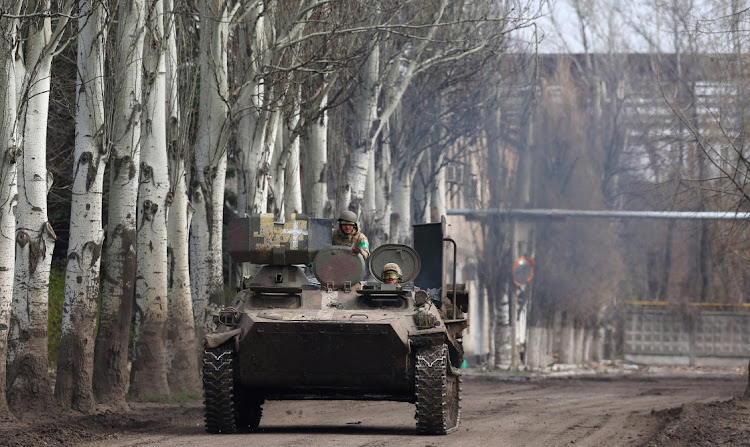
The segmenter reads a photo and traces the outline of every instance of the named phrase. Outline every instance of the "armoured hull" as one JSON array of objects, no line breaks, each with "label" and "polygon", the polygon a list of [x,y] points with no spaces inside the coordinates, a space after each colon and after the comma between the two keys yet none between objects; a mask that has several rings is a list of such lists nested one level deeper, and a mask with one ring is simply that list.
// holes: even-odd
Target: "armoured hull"
[{"label": "armoured hull", "polygon": [[[242,385],[252,388],[264,388],[268,398],[373,398],[378,399],[389,398],[411,401],[413,393],[413,361],[410,356],[408,341],[404,338],[403,323],[389,316],[373,311],[356,312],[338,311],[314,313],[294,313],[286,311],[264,311],[255,316],[248,316],[249,324],[248,332],[239,340],[239,366]],[[403,319],[412,319],[405,315]]]},{"label": "armoured hull", "polygon": [[[207,432],[230,433],[253,430],[259,426],[264,400],[321,399],[393,400],[415,403],[418,434],[444,434],[456,429],[460,418],[459,395],[462,354],[460,333],[466,324],[465,318],[449,318],[442,303],[446,289],[442,275],[431,275],[438,283],[423,280],[424,290],[411,281],[420,273],[420,257],[414,249],[401,245],[382,246],[372,252],[369,269],[377,281],[364,281],[365,263],[360,254],[352,254],[350,247],[330,246],[310,252],[310,246],[320,245],[294,239],[310,234],[329,234],[309,222],[297,220],[283,224],[269,223],[269,217],[257,216],[237,227],[249,235],[250,243],[238,234],[229,237],[242,247],[258,247],[241,259],[263,263],[252,277],[244,280],[234,300],[216,316],[217,329],[206,336],[203,372]],[[404,276],[398,284],[384,284],[376,271],[389,262],[398,262]],[[432,259],[430,264],[442,268],[442,263]],[[459,305],[462,315],[466,306]]]}]

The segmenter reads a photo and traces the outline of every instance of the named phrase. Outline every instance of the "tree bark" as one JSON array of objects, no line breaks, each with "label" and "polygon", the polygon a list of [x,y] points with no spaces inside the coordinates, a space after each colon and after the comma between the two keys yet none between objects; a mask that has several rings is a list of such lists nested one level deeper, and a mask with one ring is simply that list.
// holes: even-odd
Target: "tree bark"
[{"label": "tree bark", "polygon": [[274,110],[269,113],[265,137],[259,149],[257,164],[252,165],[255,171],[252,182],[249,209],[249,213],[259,213],[268,212],[268,203],[269,187],[272,180],[271,174],[274,167],[272,161],[277,151],[276,143],[278,136],[278,130],[281,123],[281,111]]},{"label": "tree bark", "polygon": [[193,310],[197,338],[202,345],[203,335],[213,328],[212,317],[224,303],[224,286],[222,262],[223,207],[227,160],[226,145],[226,133],[228,85],[227,80],[227,42],[231,17],[225,2],[201,2],[200,65],[199,109],[195,155],[195,174],[191,182],[191,201],[196,211],[191,222],[190,245],[190,276],[193,295]]},{"label": "tree bark", "polygon": [[443,164],[444,155],[441,154],[438,158],[437,164],[438,168],[437,172],[431,184],[432,188],[430,195],[431,197],[431,206],[428,214],[430,219],[426,222],[440,222],[440,216],[446,216],[446,197],[447,193],[446,188],[446,171]]},{"label": "tree bark", "polygon": [[[368,236],[370,239],[371,246],[375,247],[381,244],[391,242],[392,233],[391,222],[393,192],[392,194],[393,172],[392,147],[390,138],[384,138],[378,147],[377,152],[377,162],[373,161],[375,175],[375,191],[372,216],[364,216],[372,222],[368,228]],[[390,122],[385,126],[385,133],[388,134],[390,130]]]},{"label": "tree bark", "polygon": [[356,112],[354,137],[345,176],[345,181],[340,187],[337,206],[337,214],[345,210],[352,210],[359,216],[363,208],[366,183],[373,148],[371,136],[378,117],[377,107],[380,88],[377,82],[380,58],[379,45],[375,45],[360,71],[356,104]]},{"label": "tree bark", "polygon": [[167,256],[167,197],[169,190],[166,126],[166,72],[164,52],[165,48],[163,20],[163,4],[161,0],[154,0],[148,3],[147,32],[144,48],[144,78],[148,81],[143,93],[144,103],[144,124],[141,128],[142,144],[140,179],[138,192],[137,261],[135,307],[134,348],[130,386],[130,393],[137,397],[152,396],[170,396],[167,378],[167,319],[168,315]]},{"label": "tree bark", "polygon": [[[186,132],[181,119],[178,85],[179,76],[174,15],[167,13],[165,17],[165,34],[167,46],[166,55],[167,129],[171,199],[167,201],[168,206],[167,231],[168,303],[167,367],[167,377],[169,388],[172,393],[184,392],[197,394],[201,392],[195,333],[190,285],[188,244],[192,206],[189,202],[187,190],[186,167],[186,145],[180,144],[181,138]],[[173,0],[165,1],[165,11],[174,11]]]},{"label": "tree bark", "polygon": [[82,1],[79,28],[77,61],[78,71],[76,107],[76,138],[74,154],[70,231],[65,286],[62,334],[58,359],[55,397],[59,405],[87,412],[92,411],[95,406],[92,385],[93,376],[94,336],[96,325],[101,253],[104,236],[102,225],[102,203],[104,170],[107,162],[108,148],[104,140],[104,83],[105,29],[102,3]]},{"label": "tree bark", "polygon": [[393,198],[392,202],[393,210],[393,214],[398,216],[396,227],[391,227],[391,240],[397,243],[411,245],[411,196],[413,174],[401,171],[393,175]]},{"label": "tree bark", "polygon": [[135,285],[136,259],[136,203],[140,162],[142,67],[145,15],[145,0],[120,3],[118,12],[117,47],[114,75],[112,147],[110,157],[110,185],[107,232],[103,262],[100,321],[96,341],[94,360],[94,392],[100,401],[111,406],[124,407],[130,378],[128,349]]},{"label": "tree bark", "polygon": [[[284,145],[288,148],[288,157],[285,168],[283,181],[284,185],[284,200],[285,218],[289,218],[292,213],[303,213],[300,165],[300,140],[299,136],[295,134],[289,137],[290,131],[285,133]],[[299,117],[299,110],[295,114],[296,118],[290,124],[290,128],[295,129]]]},{"label": "tree bark", "polygon": [[321,218],[331,215],[328,197],[327,174],[328,164],[327,149],[328,143],[327,136],[328,128],[327,97],[321,101],[321,108],[324,112],[304,130],[303,136],[305,151],[305,161],[303,169],[304,190],[309,193],[303,195],[304,205],[304,211],[311,216]]},{"label": "tree bark", "polygon": [[[260,155],[260,148],[265,138],[268,111],[263,107],[265,85],[260,83],[260,79],[258,66],[261,61],[261,57],[244,57],[240,63],[244,74],[242,91],[238,98],[238,109],[242,111],[238,119],[236,160],[238,168],[237,197],[238,216],[243,217],[249,212],[253,190],[255,170],[257,169]],[[260,14],[259,10],[253,9],[240,26],[240,54],[265,54],[258,48],[262,39],[262,32],[266,17]]]},{"label": "tree bark", "polygon": [[[8,338],[14,280],[14,269],[10,267],[15,262],[15,231],[17,198],[16,161],[19,153],[17,129],[15,63],[13,52],[17,44],[16,35],[17,20],[3,17],[0,21],[0,158],[0,221],[0,422],[11,418],[6,396],[7,378]],[[12,0],[3,0],[0,5],[3,10],[10,11],[12,15],[18,15],[20,4]]]},{"label": "tree bark", "polygon": [[[29,22],[29,32],[23,53],[23,59],[25,75],[19,104],[21,111],[20,121],[23,138],[23,150],[18,165],[18,188],[19,198],[17,212],[15,280],[10,326],[8,362],[8,399],[10,406],[20,410],[52,405],[51,383],[48,373],[47,326],[49,277],[52,253],[56,237],[47,217],[47,195],[52,182],[46,167],[46,144],[52,57],[59,41],[60,31],[67,22],[67,10],[61,10],[63,14],[54,33],[49,13],[42,19],[35,18]],[[51,11],[49,1],[40,1],[31,6],[33,10],[47,13]]]}]

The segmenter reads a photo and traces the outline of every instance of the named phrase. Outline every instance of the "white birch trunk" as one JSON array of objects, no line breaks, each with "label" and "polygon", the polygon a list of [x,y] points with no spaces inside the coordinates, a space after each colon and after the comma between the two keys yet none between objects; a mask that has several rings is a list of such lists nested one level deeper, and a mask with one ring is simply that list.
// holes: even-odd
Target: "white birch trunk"
[{"label": "white birch trunk", "polygon": [[227,106],[225,101],[228,96],[227,71],[227,49],[230,15],[224,2],[200,2],[201,11],[199,113],[195,154],[195,175],[192,181],[191,201],[196,211],[191,222],[190,247],[190,276],[193,295],[193,311],[198,340],[202,340],[204,334],[213,327],[212,317],[224,303],[224,285],[222,267],[223,204],[227,162],[226,141]]},{"label": "white birch trunk", "polygon": [[380,232],[374,232],[375,223],[378,219],[378,215],[376,205],[376,198],[378,194],[377,187],[377,174],[375,158],[375,151],[369,159],[368,174],[366,178],[365,194],[363,202],[362,213],[360,220],[364,225],[367,230],[368,237],[371,238],[370,242],[373,246],[377,246],[376,240],[381,238],[379,237],[372,239],[374,235]]},{"label": "white birch trunk", "polygon": [[[242,91],[237,100],[237,109],[241,111],[238,121],[236,158],[237,174],[237,214],[241,217],[247,216],[251,209],[251,203],[254,192],[254,180],[260,157],[262,144],[265,139],[268,111],[263,109],[264,85],[257,74],[260,57],[246,57],[241,60],[241,69],[244,74]],[[239,42],[241,54],[255,54],[256,49],[260,46],[263,39],[262,33],[265,16],[260,14],[260,8],[250,10],[240,29]],[[231,279],[237,281],[244,277],[252,274],[252,266],[248,263],[237,264],[237,276]]]},{"label": "white birch trunk", "polygon": [[100,263],[104,234],[102,226],[102,204],[104,171],[107,161],[108,149],[104,140],[104,59],[105,54],[103,5],[97,2],[93,3],[82,1],[80,5],[82,16],[79,20],[79,28],[77,58],[78,74],[76,89],[76,134],[74,155],[70,229],[60,347],[57,366],[57,378],[55,384],[55,397],[58,404],[81,411],[91,411],[95,405],[92,386],[93,374],[94,340],[99,295]]},{"label": "white birch trunk", "polygon": [[287,216],[293,213],[303,213],[301,182],[300,161],[300,142],[299,138],[295,138],[290,148],[289,160],[285,172],[285,193],[284,204]]},{"label": "white birch trunk", "polygon": [[376,193],[374,197],[374,202],[375,208],[373,212],[373,221],[376,228],[368,229],[371,235],[371,246],[377,246],[383,243],[388,243],[397,239],[392,239],[391,219],[392,215],[392,181],[393,177],[392,152],[392,148],[389,138],[385,138],[379,148],[379,155],[376,163],[373,159],[374,170],[377,174],[375,180],[375,185]]},{"label": "white birch trunk", "polygon": [[250,204],[250,213],[262,213],[267,211],[267,207],[269,190],[269,186],[272,179],[270,174],[271,170],[272,162],[276,148],[276,141],[281,120],[281,111],[271,111],[268,118],[267,129],[265,133],[266,137],[262,144],[260,155],[257,164],[254,165],[255,169],[255,174],[251,189],[252,193]]},{"label": "white birch trunk", "polygon": [[[268,131],[269,121],[269,111],[264,111],[257,113],[252,111],[244,115],[241,121],[241,129],[240,133],[244,135],[247,133],[248,138],[243,138],[242,155],[242,167],[244,182],[244,188],[240,196],[243,199],[239,200],[241,210],[248,214],[253,212],[253,205],[256,192],[256,178],[260,171],[260,165],[264,142]],[[248,108],[253,109],[256,105],[250,104]],[[265,206],[258,212],[266,212]]]},{"label": "white birch trunk", "polygon": [[[433,169],[431,164],[432,162],[429,156],[429,149],[428,156],[424,157],[418,167],[415,167],[415,174],[414,179],[419,178],[416,182],[412,181],[412,198],[411,203],[412,211],[411,216],[419,223],[429,222],[429,209],[431,205],[430,200],[430,191],[425,183],[425,173],[431,173]],[[418,177],[417,171],[421,174]]]},{"label": "white birch trunk", "polygon": [[[260,152],[260,145],[265,137],[265,125],[266,121],[259,103],[262,99],[264,92],[263,84],[259,84],[256,76],[257,70],[258,58],[242,58],[241,64],[242,70],[245,74],[242,94],[238,98],[237,108],[241,111],[237,133],[237,147],[238,184],[237,188],[238,204],[238,216],[244,216],[249,212],[252,193],[253,177]],[[240,35],[240,54],[252,54],[261,37],[260,31],[266,18],[253,11],[244,22]]]},{"label": "white birch trunk", "polygon": [[198,362],[195,352],[197,347],[195,337],[195,327],[192,310],[192,301],[190,285],[188,244],[190,223],[192,212],[187,190],[186,161],[186,151],[180,141],[181,126],[178,90],[178,66],[174,16],[168,12],[173,10],[173,0],[166,0],[165,5],[165,33],[167,48],[165,54],[167,81],[166,85],[167,97],[167,137],[170,150],[169,169],[171,201],[168,205],[167,225],[168,229],[167,253],[168,279],[168,327],[167,350],[167,374],[169,388],[172,393],[182,392],[195,393],[201,392]]},{"label": "white birch trunk", "polygon": [[420,166],[424,153],[422,153],[412,160],[408,159],[399,160],[392,179],[393,199],[393,212],[391,222],[391,229],[392,235],[391,240],[402,244],[411,245],[412,241],[412,220],[411,215],[412,193],[413,181],[416,174],[417,167]]},{"label": "white birch trunk", "polygon": [[436,174],[432,184],[431,199],[431,205],[430,219],[425,222],[439,222],[441,217],[446,215],[446,178],[445,169],[442,165],[443,156],[441,155],[438,162],[439,169]]},{"label": "white birch trunk", "polygon": [[141,173],[138,192],[137,251],[137,267],[135,305],[134,347],[131,373],[130,392],[136,396],[170,396],[167,378],[167,320],[168,316],[167,255],[167,197],[169,193],[169,184],[166,127],[166,70],[164,56],[165,46],[163,20],[163,4],[161,0],[155,0],[148,5],[147,32],[144,48],[144,78],[147,82],[143,93],[144,107],[142,133]]},{"label": "white birch trunk", "polygon": [[[271,174],[269,178],[269,191],[268,198],[270,210],[274,213],[276,221],[280,221],[286,213],[284,206],[284,199],[286,186],[284,182],[286,177],[286,165],[289,153],[284,151],[284,144],[286,137],[286,130],[281,115],[280,117],[279,124],[276,129],[276,136],[272,158],[270,164],[271,170]],[[279,111],[280,116],[283,112]]]},{"label": "white birch trunk", "polygon": [[[16,172],[16,162],[19,150],[18,143],[16,107],[16,88],[14,60],[13,52],[17,44],[16,39],[17,19],[2,18],[0,22],[0,168],[0,420],[6,419],[10,416],[6,395],[7,347],[14,279],[15,248],[15,232],[17,195]],[[0,3],[1,8],[16,16],[21,3],[5,0]]]},{"label": "white birch trunk", "polygon": [[[169,286],[168,294],[169,302],[169,329],[168,338],[170,345],[168,351],[168,379],[169,387],[172,392],[200,392],[201,386],[199,379],[198,359],[195,355],[196,343],[190,285],[188,248],[189,230],[193,207],[189,204],[184,171],[177,167],[174,171],[173,181],[174,201],[169,208],[168,224],[169,242],[168,252]],[[172,163],[172,166],[183,165],[182,160],[177,160],[181,163]]]},{"label": "white birch trunk", "polygon": [[411,244],[411,198],[412,184],[410,175],[395,175],[393,179],[393,198],[392,202],[393,206],[393,214],[395,217],[393,220],[395,224],[391,229],[392,233],[391,237],[391,241],[398,243],[409,245]]},{"label": "white birch trunk", "polygon": [[237,213],[240,217],[244,217],[250,208],[250,189],[253,182],[250,167],[251,148],[255,139],[255,133],[258,129],[259,121],[259,114],[252,110],[252,105],[239,100],[237,106],[245,110],[239,121],[239,125],[237,131],[237,151],[235,155],[237,166]]},{"label": "white birch trunk", "polygon": [[[47,329],[49,277],[52,254],[56,237],[47,217],[47,195],[51,182],[46,166],[46,144],[52,57],[60,34],[52,32],[50,17],[45,18],[31,21],[23,61],[26,66],[20,106],[23,117],[21,132],[23,137],[22,155],[17,166],[19,202],[17,210],[15,280],[10,327],[8,361],[8,398],[11,405],[31,406],[34,401],[44,404],[52,402],[51,382],[47,373]],[[40,11],[50,11],[50,1],[41,1],[36,5]],[[57,24],[56,32],[68,22],[64,17]]]},{"label": "white birch trunk", "polygon": [[[292,213],[303,213],[300,164],[300,140],[299,135],[295,133],[290,137],[291,131],[286,131],[283,146],[287,148],[287,159],[285,163],[284,177],[283,181],[284,185],[284,193],[283,198],[285,214],[285,218],[289,219]],[[288,128],[295,129],[299,121],[299,107],[297,107]],[[296,104],[300,104],[297,100]]]},{"label": "white birch trunk", "polygon": [[362,69],[356,108],[355,140],[351,151],[344,184],[342,186],[338,197],[337,214],[344,210],[350,209],[359,215],[364,205],[366,182],[372,154],[372,141],[371,136],[377,117],[377,106],[380,89],[378,84],[379,50],[379,45],[375,45]]},{"label": "white birch trunk", "polygon": [[250,208],[250,198],[252,194],[253,177],[257,164],[253,165],[261,151],[252,149],[261,146],[257,141],[263,141],[265,133],[265,121],[260,119],[262,115],[253,110],[254,106],[250,101],[246,102],[240,99],[237,106],[245,110],[239,121],[237,133],[237,146],[236,161],[238,169],[237,180],[237,207],[239,216],[245,216],[248,212]]},{"label": "white birch trunk", "polygon": [[93,390],[101,402],[110,405],[124,406],[130,378],[128,350],[135,282],[136,260],[136,207],[140,162],[142,67],[145,15],[145,0],[134,0],[120,3],[118,13],[118,24],[113,85],[112,128],[109,176],[110,180],[107,233],[103,261],[100,320],[95,349]]},{"label": "white birch trunk", "polygon": [[[304,133],[305,159],[304,174],[304,190],[309,193],[303,196],[305,212],[311,216],[320,218],[330,215],[327,182],[327,151],[328,113],[324,111],[319,118],[312,123]],[[321,101],[321,109],[325,110],[327,103],[327,97]]]}]

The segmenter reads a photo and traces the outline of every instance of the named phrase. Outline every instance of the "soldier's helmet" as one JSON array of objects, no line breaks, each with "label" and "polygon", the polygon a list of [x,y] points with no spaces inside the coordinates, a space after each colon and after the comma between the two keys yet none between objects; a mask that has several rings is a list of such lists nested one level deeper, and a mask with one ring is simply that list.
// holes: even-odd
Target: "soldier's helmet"
[{"label": "soldier's helmet", "polygon": [[338,220],[339,228],[341,228],[341,223],[350,223],[354,225],[355,231],[358,231],[358,227],[357,216],[353,211],[345,210],[340,213]]},{"label": "soldier's helmet", "polygon": [[394,263],[386,263],[383,268],[383,275],[382,273],[383,280],[390,279],[394,279],[394,274],[396,279],[400,282],[402,278],[402,273],[401,269],[398,264]]}]

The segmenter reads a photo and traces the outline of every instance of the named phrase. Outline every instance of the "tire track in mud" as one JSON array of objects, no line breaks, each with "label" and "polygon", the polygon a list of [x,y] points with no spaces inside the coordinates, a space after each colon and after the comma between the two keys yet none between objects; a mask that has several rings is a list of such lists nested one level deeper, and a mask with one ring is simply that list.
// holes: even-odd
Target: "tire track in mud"
[{"label": "tire track in mud", "polygon": [[117,436],[98,443],[78,444],[90,447],[122,447],[145,446],[172,447],[216,447],[246,445],[261,445],[271,447],[305,447],[322,445],[336,447],[382,447],[386,446],[415,447],[560,446],[646,446],[667,424],[668,409],[695,402],[726,400],[743,392],[747,384],[746,374],[717,377],[694,376],[682,377],[656,375],[519,379],[497,374],[470,374],[464,375],[461,424],[456,432],[445,436],[416,436],[415,405],[395,402],[329,401],[273,401],[265,405],[259,432],[245,435],[208,435],[203,431],[201,412],[193,408],[187,413],[183,410],[164,426],[139,432],[134,429],[129,432],[120,427]]}]

